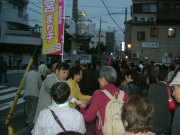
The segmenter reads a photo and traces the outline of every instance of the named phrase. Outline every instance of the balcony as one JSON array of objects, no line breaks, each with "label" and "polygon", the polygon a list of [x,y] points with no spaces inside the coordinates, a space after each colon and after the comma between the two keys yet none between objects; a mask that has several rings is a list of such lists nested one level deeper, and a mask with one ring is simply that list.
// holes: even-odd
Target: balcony
[{"label": "balcony", "polygon": [[180,20],[180,8],[167,8],[169,9],[163,8],[159,8],[158,11],[158,17],[157,15],[159,21],[160,20],[164,20],[173,21]]},{"label": "balcony", "polygon": [[26,14],[20,11],[18,11],[18,18],[21,18],[27,20],[29,19],[29,14]]},{"label": "balcony", "polygon": [[41,33],[31,31],[27,31],[13,30],[6,30],[5,33],[4,39],[3,43],[21,44],[34,45],[41,45]]},{"label": "balcony", "polygon": [[18,2],[16,3],[27,5],[29,2],[29,0],[9,0],[11,1]]}]

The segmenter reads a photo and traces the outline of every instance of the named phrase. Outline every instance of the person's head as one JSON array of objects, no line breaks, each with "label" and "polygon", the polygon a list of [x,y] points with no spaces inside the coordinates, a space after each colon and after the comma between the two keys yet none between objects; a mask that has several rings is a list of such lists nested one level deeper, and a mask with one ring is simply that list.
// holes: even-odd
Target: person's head
[{"label": "person's head", "polygon": [[166,80],[166,76],[167,76],[165,72],[166,71],[161,70],[157,70],[159,71],[158,75],[157,79],[156,77],[157,82],[160,81],[165,81]]},{"label": "person's head", "polygon": [[139,66],[134,69],[139,73],[141,73],[141,68]]},{"label": "person's head", "polygon": [[75,66],[70,69],[68,78],[72,78],[75,82],[80,82],[80,81],[82,78],[82,69],[79,67],[77,66]]},{"label": "person's head", "polygon": [[52,66],[52,68],[51,68],[54,73],[55,73],[56,70],[55,70],[58,63],[54,63]]},{"label": "person's head", "polygon": [[143,64],[143,62],[144,61],[140,60],[140,64]]},{"label": "person's head", "polygon": [[174,71],[175,70],[175,66],[174,65],[170,65],[170,68],[169,66],[170,71]]},{"label": "person's head", "polygon": [[155,70],[161,70],[161,65],[157,64],[155,66]]},{"label": "person's head", "polygon": [[91,63],[88,63],[88,68],[91,68]]},{"label": "person's head", "polygon": [[51,64],[47,64],[47,68],[50,69],[51,69]]},{"label": "person's head", "polygon": [[178,73],[177,74],[171,83],[169,84],[172,88],[173,92],[172,94],[175,98],[178,103],[180,103],[180,72]]},{"label": "person's head", "polygon": [[9,58],[13,57],[11,56],[10,54]]},{"label": "person's head", "polygon": [[154,65],[154,61],[151,61],[151,65]]},{"label": "person's head", "polygon": [[144,68],[147,68],[148,66],[148,62],[147,61],[143,63]]},{"label": "person's head", "polygon": [[84,135],[78,132],[71,131],[67,131],[65,132],[61,132],[57,135]]},{"label": "person's head", "polygon": [[69,68],[69,64],[65,62],[58,62],[57,66],[56,64],[55,72],[57,79],[61,81],[65,81],[68,76],[70,67]]},{"label": "person's head", "polygon": [[180,58],[176,59],[176,61],[175,61],[177,65],[180,65],[180,59],[178,59]]},{"label": "person's head", "polygon": [[106,60],[102,60],[101,63],[101,67],[108,66],[108,62]]},{"label": "person's head", "polygon": [[140,133],[138,132],[145,133],[151,130],[154,114],[154,107],[151,101],[144,97],[142,97],[138,95],[131,95],[124,103],[122,109],[122,120],[124,121],[126,129],[127,132]]},{"label": "person's head", "polygon": [[68,99],[70,95],[70,89],[69,85],[65,82],[57,82],[53,84],[50,90],[50,95],[52,99],[57,103],[55,104],[61,104],[65,103]]},{"label": "person's head", "polygon": [[101,68],[101,61],[98,61],[97,63],[98,69]]},{"label": "person's head", "polygon": [[87,61],[85,60],[81,60],[80,62],[80,66],[82,69],[87,67]]},{"label": "person's head", "polygon": [[75,66],[80,66],[80,61],[76,60],[75,62]]},{"label": "person's head", "polygon": [[126,70],[125,77],[126,81],[128,82],[133,81],[137,81],[138,74],[136,70],[132,69],[131,69],[127,71]]},{"label": "person's head", "polygon": [[35,65],[31,65],[30,67],[30,71],[31,70],[37,71],[37,66]]},{"label": "person's head", "polygon": [[117,77],[117,73],[115,69],[113,67],[109,66],[104,66],[104,68],[103,66],[99,72],[99,79],[98,79],[100,86],[100,88],[103,88],[105,85],[110,84],[115,84]]},{"label": "person's head", "polygon": [[44,60],[41,60],[40,63],[43,64],[44,62]]},{"label": "person's head", "polygon": [[134,68],[135,65],[134,62],[131,62],[130,64],[131,68]]}]

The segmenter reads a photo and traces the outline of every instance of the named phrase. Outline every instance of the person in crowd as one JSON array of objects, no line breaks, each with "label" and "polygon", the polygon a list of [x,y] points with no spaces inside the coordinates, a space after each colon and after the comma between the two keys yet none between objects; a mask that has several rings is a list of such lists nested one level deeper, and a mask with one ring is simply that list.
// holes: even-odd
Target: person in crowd
[{"label": "person in crowd", "polygon": [[7,69],[7,64],[5,60],[4,62],[4,57],[2,55],[0,62],[0,81],[1,83],[2,75],[3,74],[4,74],[5,82],[6,84],[8,82],[6,73]]},{"label": "person in crowd", "polygon": [[167,135],[169,134],[171,123],[172,117],[171,113],[168,108],[168,98],[169,100],[167,88],[167,83],[165,82],[166,74],[164,71],[160,70],[159,70],[155,72],[159,72],[158,77],[156,79],[158,83],[157,84],[150,87],[148,94],[148,99],[152,101],[154,105],[155,109],[153,122],[152,129],[151,131],[155,133],[157,134],[155,135],[163,135],[161,134]]},{"label": "person in crowd", "polygon": [[152,102],[145,98],[138,95],[133,95],[127,99],[124,103],[122,109],[122,120],[124,121],[126,129],[126,133],[122,135],[155,135],[155,134],[151,132],[152,123],[154,114],[154,107],[152,103]]},{"label": "person in crowd", "polygon": [[179,57],[176,61],[175,59],[176,64],[174,74],[173,72],[172,81],[176,75],[180,70],[180,60]]},{"label": "person in crowd", "polygon": [[45,74],[45,79],[47,76],[48,75],[52,73],[51,64],[48,64],[47,67],[48,68]]},{"label": "person in crowd", "polygon": [[96,66],[96,63],[93,63],[92,66],[92,71],[95,75],[97,69],[96,68],[97,64]]},{"label": "person in crowd", "polygon": [[121,87],[121,91],[122,90],[128,94],[128,96],[135,95],[140,95],[141,93],[141,89],[140,88],[136,83],[138,76],[138,74],[136,70],[132,69],[128,70],[125,74],[125,78],[127,82],[128,83],[124,85]]},{"label": "person in crowd", "polygon": [[129,66],[127,65],[123,65],[125,64],[121,65],[120,69],[121,73],[121,78],[123,82],[125,79],[125,75],[126,71],[130,70],[129,69]]},{"label": "person in crowd", "polygon": [[11,71],[13,63],[13,62],[11,54],[9,57],[9,68]]},{"label": "person in crowd", "polygon": [[46,65],[44,64],[44,60],[41,60],[40,63],[41,63],[39,67],[38,71],[41,75],[42,81],[44,81],[46,72],[48,69]]},{"label": "person in crowd", "polygon": [[130,68],[128,69],[135,69],[135,65],[134,62],[131,62],[130,64]]},{"label": "person in crowd", "polygon": [[[34,124],[38,116],[40,111],[46,108],[50,105],[51,105],[50,90],[51,86],[55,83],[59,81],[66,81],[67,78],[69,73],[69,68],[70,68],[68,63],[64,62],[58,62],[58,64],[57,64],[55,73],[53,73],[47,76],[47,77],[42,84],[40,89],[38,102],[35,115],[33,122]],[[82,101],[78,100],[71,96],[69,100],[71,103],[75,103],[79,105],[80,103],[81,105]]]},{"label": "person in crowd", "polygon": [[152,86],[157,84],[158,83],[157,78],[159,75],[159,70],[155,70],[151,73],[153,74],[151,78],[150,77],[150,81],[149,88]]},{"label": "person in crowd", "polygon": [[93,73],[86,68],[87,66],[87,61],[85,60],[81,60],[80,63],[80,68],[81,66],[83,73],[81,74],[83,74],[82,78],[79,83],[79,86],[82,94],[85,95],[92,95],[93,93],[93,82],[94,76],[93,78]]},{"label": "person in crowd", "polygon": [[19,58],[19,56],[16,61],[17,62],[16,69],[19,70],[20,69],[20,65],[21,61]]},{"label": "person in crowd", "polygon": [[174,65],[170,65],[169,69],[169,73],[168,73],[166,82],[169,83],[172,81],[173,73],[174,75],[175,66]]},{"label": "person in crowd", "polygon": [[162,69],[161,66],[162,65],[156,64],[155,66],[155,70],[161,70]]},{"label": "person in crowd", "polygon": [[88,63],[87,65],[87,69],[91,71],[92,71],[91,64],[92,63]]},{"label": "person in crowd", "polygon": [[148,62],[147,61],[143,63],[143,68],[142,72],[147,78],[148,74]]},{"label": "person in crowd", "polygon": [[100,69],[101,67],[101,61],[98,61],[97,64],[97,69]]},{"label": "person in crowd", "polygon": [[105,66],[108,66],[108,62],[106,60],[102,60],[101,63],[101,68]]},{"label": "person in crowd", "polygon": [[[31,131],[32,135],[54,135],[60,133],[58,132],[72,131],[79,132],[83,134],[86,132],[84,119],[82,115],[76,110],[69,107],[68,100],[70,97],[70,88],[66,82],[57,82],[53,84],[50,90],[50,96],[52,100],[52,105],[48,106],[49,107],[41,111],[38,117],[34,126],[33,130]],[[62,126],[59,125],[55,119],[57,119],[62,123]],[[57,117],[57,118],[54,117],[53,112]],[[62,128],[63,126],[64,128],[64,129]]]},{"label": "person in crowd", "polygon": [[[68,78],[67,82],[70,87],[71,91],[71,94],[69,94],[75,98],[79,99],[80,100],[86,101],[90,99],[91,97],[92,96],[87,96],[82,94],[78,84],[82,78],[83,74],[82,73],[82,69],[80,67],[76,66],[75,66],[70,69]],[[74,103],[70,103],[70,107],[73,108],[77,107],[76,106],[76,104]]]},{"label": "person in crowd", "polygon": [[118,63],[114,61],[113,63],[112,61],[112,67],[116,70],[117,74],[117,78],[115,84],[116,87],[119,88],[121,84],[121,80],[120,69]]},{"label": "person in crowd", "polygon": [[148,74],[150,78],[152,77],[155,66],[154,68],[154,61],[151,61],[148,67]]},{"label": "person in crowd", "polygon": [[24,74],[23,87],[24,91],[24,95],[25,103],[28,108],[29,112],[26,114],[28,114],[27,118],[25,122],[26,125],[30,125],[34,122],[33,121],[35,115],[38,99],[39,92],[41,85],[42,82],[40,73],[37,72],[37,66],[33,65],[31,65],[30,70],[30,71]]},{"label": "person in crowd", "polygon": [[163,63],[161,67],[162,67],[161,71],[162,69],[166,74],[167,76],[168,74],[168,67],[164,64]]},{"label": "person in crowd", "polygon": [[135,69],[138,73],[137,82],[138,87],[139,86],[141,90],[141,95],[145,97],[147,96],[147,88],[148,90],[147,86],[146,77],[142,72],[141,74],[141,69],[142,68],[138,67]]},{"label": "person in crowd", "polygon": [[53,73],[55,73],[57,64],[58,64],[56,61],[54,64],[53,62],[52,68],[51,68]]},{"label": "person in crowd", "polygon": [[141,69],[141,73],[143,70],[143,66],[144,68],[143,63],[143,62],[144,61],[140,60],[140,65],[139,66]]},{"label": "person in crowd", "polygon": [[65,132],[61,132],[57,135],[84,135],[82,134],[77,132],[71,131],[67,131]]},{"label": "person in crowd", "polygon": [[[180,72],[178,72],[176,76],[170,84],[169,84],[172,88],[173,92],[172,94],[175,98],[175,99],[179,104],[180,102]],[[171,135],[179,135],[180,133],[180,126],[179,128],[180,122],[180,105],[175,111],[173,119],[173,122],[171,128]]]},{"label": "person in crowd", "polygon": [[81,67],[80,66],[80,61],[78,60],[75,61],[75,66]]},{"label": "person in crowd", "polygon": [[[122,91],[115,87],[114,83],[116,82],[117,77],[117,73],[113,67],[109,66],[106,66],[102,67],[99,73],[99,77],[100,89],[101,87],[100,91],[92,98],[91,104],[87,110],[85,110],[86,105],[85,104],[81,104],[80,107],[80,111],[83,115],[86,123],[87,122],[88,123],[92,121],[96,118],[98,110],[100,112],[101,120],[102,120],[102,124],[104,125],[105,111],[106,106],[109,101],[110,101],[109,97],[106,96],[101,90],[107,90],[113,97],[115,94],[116,93],[122,92]],[[100,123],[100,127],[98,131],[99,120],[99,116],[96,120],[96,127],[95,131],[97,135],[103,135],[102,129],[102,125]],[[127,101],[125,100],[129,97],[128,96],[125,92],[124,95],[123,101]],[[117,98],[118,94],[117,93],[115,98]]]}]

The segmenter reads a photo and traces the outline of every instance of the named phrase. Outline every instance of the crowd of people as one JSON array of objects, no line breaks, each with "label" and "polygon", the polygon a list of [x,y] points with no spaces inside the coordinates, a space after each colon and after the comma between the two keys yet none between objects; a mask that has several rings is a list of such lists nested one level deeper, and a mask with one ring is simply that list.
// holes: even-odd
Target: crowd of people
[{"label": "crowd of people", "polygon": [[[42,60],[38,70],[36,66],[32,64],[30,71],[24,74],[23,86],[25,91],[24,96],[25,101],[29,106],[29,111],[27,119],[25,122],[26,126],[34,124],[34,129],[30,132],[34,135],[67,134],[75,135],[82,134],[88,134],[89,131],[91,135],[108,135],[112,134],[117,135],[121,134],[128,135],[180,135],[180,106],[174,112],[169,110],[168,103],[169,98],[167,88],[169,85],[171,88],[171,93],[178,107],[180,100],[180,71],[180,59],[176,59],[168,68],[164,65],[154,65],[154,61],[151,61],[151,63],[140,61],[140,64],[128,63],[124,60],[121,62],[113,60],[109,66],[107,60],[98,61],[98,64],[89,64],[86,60],[76,61],[75,66],[70,68],[69,64],[64,62],[55,62],[46,66]],[[91,131],[85,130],[92,126]]]}]

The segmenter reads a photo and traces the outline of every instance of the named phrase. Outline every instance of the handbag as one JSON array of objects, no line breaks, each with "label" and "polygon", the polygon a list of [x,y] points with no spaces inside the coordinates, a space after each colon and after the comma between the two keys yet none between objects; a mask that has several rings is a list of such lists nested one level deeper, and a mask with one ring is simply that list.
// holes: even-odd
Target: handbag
[{"label": "handbag", "polygon": [[49,108],[55,120],[64,131],[65,133],[66,131],[63,125],[59,119],[54,112],[54,111]]},{"label": "handbag", "polygon": [[175,101],[173,100],[171,96],[170,88],[171,87],[167,86],[168,94],[169,97],[168,102],[168,107],[170,111],[172,111],[176,110],[177,106]]}]

